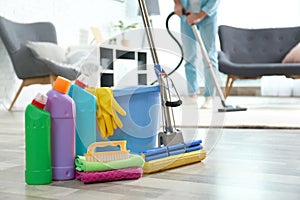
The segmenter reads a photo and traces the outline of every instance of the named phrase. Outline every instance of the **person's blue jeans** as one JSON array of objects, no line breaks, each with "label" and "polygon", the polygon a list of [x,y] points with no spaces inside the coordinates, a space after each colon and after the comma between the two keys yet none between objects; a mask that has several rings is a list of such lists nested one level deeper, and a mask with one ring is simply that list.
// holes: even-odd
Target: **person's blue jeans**
[{"label": "person's blue jeans", "polygon": [[[205,62],[202,62],[202,55],[200,50],[199,45],[195,38],[194,34],[190,25],[186,21],[185,16],[181,20],[181,28],[182,38],[181,36],[182,41],[184,54],[185,64],[185,73],[187,81],[189,95],[198,94],[200,93],[199,80],[201,74],[204,74],[204,79],[205,87],[203,96],[207,97],[215,95],[215,89],[213,80],[207,66],[202,67]],[[206,49],[214,70],[216,73],[218,62],[216,45],[217,27],[215,23],[203,23],[201,22],[197,24],[197,28],[199,31],[205,47]]]}]

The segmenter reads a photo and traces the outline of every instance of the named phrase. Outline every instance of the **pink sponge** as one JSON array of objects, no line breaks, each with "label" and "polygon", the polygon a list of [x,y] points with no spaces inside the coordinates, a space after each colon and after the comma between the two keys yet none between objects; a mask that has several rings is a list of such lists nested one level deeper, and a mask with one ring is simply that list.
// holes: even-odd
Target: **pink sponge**
[{"label": "pink sponge", "polygon": [[143,171],[143,169],[138,167],[132,167],[130,168],[126,168],[108,171],[100,172],[84,172],[76,171],[76,179],[80,180],[85,183],[102,182],[113,181],[120,180],[124,180],[137,179],[141,177],[142,177]]}]

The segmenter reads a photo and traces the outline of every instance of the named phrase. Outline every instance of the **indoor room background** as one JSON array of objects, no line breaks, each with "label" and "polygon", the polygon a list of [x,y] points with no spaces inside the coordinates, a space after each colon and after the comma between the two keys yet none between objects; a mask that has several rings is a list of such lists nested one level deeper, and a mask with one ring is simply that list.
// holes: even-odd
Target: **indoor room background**
[{"label": "indoor room background", "polygon": [[[50,21],[55,25],[58,38],[58,44],[67,47],[73,45],[82,45],[89,44],[93,38],[89,27],[94,26],[98,27],[102,34],[104,39],[107,40],[121,34],[112,27],[121,19],[127,24],[138,22],[138,28],[143,28],[141,17],[138,14],[138,1],[132,0],[55,0],[44,1],[36,0],[0,0],[0,15],[14,21],[24,23],[44,21]],[[222,0],[219,9],[219,24],[227,24],[232,26],[250,28],[300,26],[300,0],[294,0],[279,1],[269,0]],[[3,46],[2,41],[0,41],[0,104],[8,105],[13,97],[20,83],[14,72],[6,51]],[[281,94],[287,96],[300,96],[300,83],[296,80],[291,80],[281,77],[264,77],[260,80],[251,81],[236,83],[235,87],[248,85],[261,87],[262,95],[280,95],[280,92],[272,93],[272,87],[269,82],[274,80],[284,86]],[[169,13],[173,12],[173,0],[159,0],[160,14],[151,16],[154,29],[165,29],[165,21]],[[44,90],[46,91],[52,86],[31,86],[23,90],[15,106],[23,108],[31,99],[32,91]],[[160,62],[171,66],[175,66],[178,59],[172,62],[172,54],[168,56],[168,52],[160,51]],[[171,29],[175,32],[179,32],[179,19],[172,19]],[[185,88],[179,83],[175,83],[181,86],[179,89],[184,93]],[[178,73],[183,76],[183,68],[181,67]],[[156,39],[159,36],[155,35]]]}]

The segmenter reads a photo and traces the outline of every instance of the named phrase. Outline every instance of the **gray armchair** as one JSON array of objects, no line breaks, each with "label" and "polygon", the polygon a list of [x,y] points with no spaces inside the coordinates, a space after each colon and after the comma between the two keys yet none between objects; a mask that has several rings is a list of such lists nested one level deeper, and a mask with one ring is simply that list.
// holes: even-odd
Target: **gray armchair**
[{"label": "gray armchair", "polygon": [[16,74],[19,79],[22,79],[22,83],[17,92],[9,108],[9,112],[11,110],[21,91],[23,87],[28,86],[34,84],[52,84],[55,80],[57,76],[62,76],[66,78],[71,80],[75,80],[78,75],[77,71],[71,68],[59,66],[59,65],[42,58],[37,55],[31,50],[26,46],[27,41],[49,42],[57,44],[57,40],[56,31],[54,25],[48,22],[26,23],[17,23],[0,16],[0,38],[1,38],[10,58]]}]

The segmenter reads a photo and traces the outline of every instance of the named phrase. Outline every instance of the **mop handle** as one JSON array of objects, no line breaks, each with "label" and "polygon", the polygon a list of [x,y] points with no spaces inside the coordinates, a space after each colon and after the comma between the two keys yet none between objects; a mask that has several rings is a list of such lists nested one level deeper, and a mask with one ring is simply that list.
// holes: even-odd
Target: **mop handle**
[{"label": "mop handle", "polygon": [[145,4],[144,0],[138,0],[141,12],[140,12],[142,16],[143,21],[146,32],[147,37],[150,48],[151,54],[152,54],[153,62],[155,66],[159,64],[159,62],[155,46],[152,33],[150,29],[151,28],[151,24],[149,19],[148,16],[149,16],[148,13],[147,8]]},{"label": "mop handle", "polygon": [[161,74],[162,76],[163,77],[167,76],[167,75],[159,63],[159,61],[155,45],[153,37],[153,34],[151,30],[151,24],[149,18],[148,11],[144,0],[138,0],[139,2],[139,4],[144,25],[147,37],[148,42],[150,47],[150,51],[152,56],[153,62],[155,66],[155,72],[158,78]]},{"label": "mop handle", "polygon": [[[154,42],[153,36],[151,30],[151,25],[149,20],[147,8],[145,4],[145,0],[138,0],[141,13],[147,37],[148,42],[149,44],[152,57],[155,68],[155,72],[158,78],[159,84],[161,85],[160,87],[160,91],[161,99],[167,101],[168,93],[167,95],[166,87],[163,81],[163,77],[166,77],[166,74],[162,68],[159,64],[159,62]],[[166,121],[165,122],[165,127],[169,127],[167,128],[171,130],[172,133],[174,128],[172,127],[170,110],[167,108],[165,104],[162,104],[163,108],[163,114]]]}]

